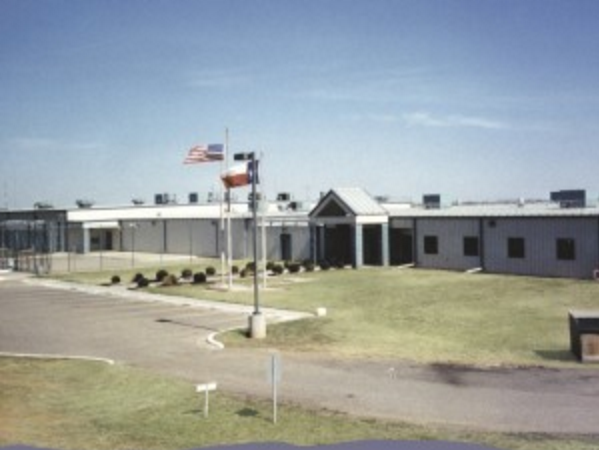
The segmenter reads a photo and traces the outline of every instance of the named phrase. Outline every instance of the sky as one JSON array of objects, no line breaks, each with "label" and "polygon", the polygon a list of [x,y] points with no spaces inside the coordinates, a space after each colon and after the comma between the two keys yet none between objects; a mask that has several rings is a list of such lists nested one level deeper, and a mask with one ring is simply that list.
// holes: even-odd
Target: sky
[{"label": "sky", "polygon": [[[71,209],[77,199],[89,199],[99,206],[130,204],[134,197],[153,203],[155,193],[167,193],[186,203],[189,192],[197,192],[201,201],[220,190],[220,164],[182,165],[189,148],[196,144],[223,143],[228,129],[229,154],[253,151],[261,156],[261,188],[271,200],[280,192],[289,192],[297,200],[314,199],[334,187],[361,187],[373,195],[419,202],[424,194],[441,194],[442,201],[526,198],[547,199],[552,190],[585,188],[592,199],[599,190],[599,2],[595,0],[47,0],[0,0],[0,208],[31,208],[38,200]],[[240,199],[247,195],[247,187],[233,192]]]}]

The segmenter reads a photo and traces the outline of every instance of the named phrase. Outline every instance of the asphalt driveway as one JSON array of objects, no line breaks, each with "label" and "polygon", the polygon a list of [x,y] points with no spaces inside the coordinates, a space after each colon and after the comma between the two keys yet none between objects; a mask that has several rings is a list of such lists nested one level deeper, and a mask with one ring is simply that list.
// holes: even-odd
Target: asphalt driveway
[{"label": "asphalt driveway", "polygon": [[[430,423],[444,423],[481,429],[514,432],[582,433],[599,436],[599,372],[596,368],[559,370],[538,368],[520,369],[479,369],[441,365],[425,366],[399,361],[343,361],[317,355],[283,354],[283,378],[280,390],[281,399],[298,402],[310,407],[331,409],[358,415]],[[0,283],[0,352],[82,355],[106,358],[183,378],[195,383],[217,381],[221,390],[266,397],[271,394],[266,374],[270,351],[220,350],[206,342],[207,336],[220,330],[247,326],[248,310],[231,308],[224,310],[207,303],[203,306],[189,306],[184,299],[149,299],[106,295],[106,291],[86,292],[49,285],[38,285],[5,277]],[[290,319],[271,311],[270,321]]]}]

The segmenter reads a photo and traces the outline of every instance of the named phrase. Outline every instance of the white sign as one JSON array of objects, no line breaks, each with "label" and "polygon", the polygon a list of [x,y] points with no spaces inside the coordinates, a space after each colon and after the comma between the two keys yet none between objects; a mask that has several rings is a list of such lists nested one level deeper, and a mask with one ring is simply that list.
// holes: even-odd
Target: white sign
[{"label": "white sign", "polygon": [[196,392],[204,392],[216,390],[217,386],[217,382],[211,382],[213,383],[201,384],[196,385]]},{"label": "white sign", "polygon": [[196,392],[201,393],[202,391],[205,395],[204,406],[204,417],[208,419],[209,411],[209,391],[214,391],[217,387],[217,383],[215,382],[210,382],[212,383],[200,384],[196,385]]}]

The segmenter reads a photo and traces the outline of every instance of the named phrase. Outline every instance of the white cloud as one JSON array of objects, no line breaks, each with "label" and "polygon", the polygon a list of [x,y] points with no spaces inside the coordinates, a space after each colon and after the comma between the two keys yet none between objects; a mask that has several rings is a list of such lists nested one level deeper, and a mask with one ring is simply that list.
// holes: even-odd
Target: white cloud
[{"label": "white cloud", "polygon": [[403,114],[403,121],[409,126],[437,127],[458,128],[474,128],[494,130],[505,129],[509,126],[502,122],[481,117],[457,115],[436,116],[425,112],[413,112],[415,113]]}]

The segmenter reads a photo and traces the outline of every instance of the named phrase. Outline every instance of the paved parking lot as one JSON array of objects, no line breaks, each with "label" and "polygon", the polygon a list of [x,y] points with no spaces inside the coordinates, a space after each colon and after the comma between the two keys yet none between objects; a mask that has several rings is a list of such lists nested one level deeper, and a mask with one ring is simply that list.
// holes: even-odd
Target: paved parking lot
[{"label": "paved parking lot", "polygon": [[180,301],[168,303],[144,300],[141,296],[124,297],[117,295],[83,292],[79,290],[16,282],[6,278],[1,283],[0,296],[2,316],[2,326],[0,330],[0,351],[3,344],[10,342],[10,351],[36,352],[35,343],[23,337],[23,323],[34,329],[40,352],[51,352],[127,359],[138,350],[153,346],[159,351],[166,335],[169,341],[174,341],[210,350],[211,346],[207,341],[208,336],[216,332],[234,328],[242,328],[247,325],[248,315],[245,311],[221,310],[199,306],[191,306]]},{"label": "paved parking lot", "polygon": [[[220,390],[268,398],[271,390],[267,377],[270,350],[218,350],[206,343],[206,337],[215,331],[247,326],[248,307],[214,305],[208,302],[200,306],[190,306],[188,299],[149,297],[138,293],[122,296],[104,289],[29,283],[0,274],[0,352],[54,354],[105,358],[186,379],[194,383],[217,381]],[[314,407],[373,417],[429,423],[456,424],[507,432],[582,433],[596,436],[599,425],[599,372],[590,368],[585,370],[531,368],[524,369],[504,368],[481,369],[446,365],[418,365],[405,361],[343,360],[311,354],[283,354],[281,398]],[[285,320],[298,316],[284,311],[269,311],[266,317],[272,320]]]}]

